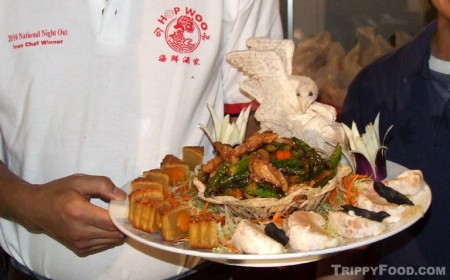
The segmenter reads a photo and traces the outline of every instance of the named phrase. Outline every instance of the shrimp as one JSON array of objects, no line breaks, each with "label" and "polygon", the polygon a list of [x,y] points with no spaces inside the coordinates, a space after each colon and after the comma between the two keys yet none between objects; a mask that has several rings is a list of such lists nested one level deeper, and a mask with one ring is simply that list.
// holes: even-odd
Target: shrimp
[{"label": "shrimp", "polygon": [[329,212],[328,219],[330,227],[343,237],[347,239],[355,239],[373,236],[379,235],[386,230],[386,224],[358,216],[342,212]]},{"label": "shrimp", "polygon": [[325,228],[326,226],[326,220],[319,214],[312,211],[296,211],[289,216],[287,223],[288,228],[287,232],[289,239],[289,244],[292,249],[301,251],[325,249],[325,248],[334,247],[339,245],[339,239],[329,234]]},{"label": "shrimp", "polygon": [[285,247],[280,243],[271,238],[263,232],[265,231],[257,225],[245,219],[242,219],[237,226],[232,238],[232,244],[240,251],[244,253],[255,254],[273,254],[282,253],[286,251]]}]

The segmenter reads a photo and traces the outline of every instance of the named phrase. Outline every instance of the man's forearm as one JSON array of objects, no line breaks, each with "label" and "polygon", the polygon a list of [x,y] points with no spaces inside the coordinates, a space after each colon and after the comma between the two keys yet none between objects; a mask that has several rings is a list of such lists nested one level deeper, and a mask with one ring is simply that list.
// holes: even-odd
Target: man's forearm
[{"label": "man's forearm", "polygon": [[25,223],[23,213],[20,209],[25,210],[28,204],[27,199],[31,194],[32,189],[29,183],[28,183],[10,171],[2,161],[0,161],[0,217],[3,218],[16,221],[21,223]]}]

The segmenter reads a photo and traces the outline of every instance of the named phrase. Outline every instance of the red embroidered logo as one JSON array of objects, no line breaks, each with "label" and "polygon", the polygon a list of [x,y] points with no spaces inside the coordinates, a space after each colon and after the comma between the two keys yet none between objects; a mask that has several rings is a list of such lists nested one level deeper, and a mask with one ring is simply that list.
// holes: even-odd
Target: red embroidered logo
[{"label": "red embroidered logo", "polygon": [[202,15],[192,8],[186,7],[183,9],[179,7],[174,8],[166,11],[158,19],[159,26],[155,28],[154,33],[156,37],[164,38],[166,43],[174,53],[164,53],[159,55],[158,60],[161,62],[169,62],[200,65],[200,58],[192,56],[192,53],[198,48],[201,43],[210,39],[210,35],[207,33],[208,25],[204,20]]},{"label": "red embroidered logo", "polygon": [[194,21],[192,17],[186,16],[184,15],[180,17],[171,21],[167,26],[166,31],[171,30],[170,32],[166,32],[166,40],[169,46],[175,51],[179,53],[190,53],[196,49],[200,43],[199,36],[200,31],[198,27]]}]

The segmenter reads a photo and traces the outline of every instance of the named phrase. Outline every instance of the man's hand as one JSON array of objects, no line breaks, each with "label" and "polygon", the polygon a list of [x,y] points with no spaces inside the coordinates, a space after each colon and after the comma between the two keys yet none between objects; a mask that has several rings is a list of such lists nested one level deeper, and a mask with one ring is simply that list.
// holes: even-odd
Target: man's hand
[{"label": "man's hand", "polygon": [[50,182],[42,185],[29,187],[30,196],[28,196],[21,212],[21,222],[29,231],[45,233],[59,241],[80,256],[85,256],[114,247],[123,243],[124,237],[113,224],[106,209],[90,204],[90,198],[100,198],[108,201],[112,199],[121,200],[126,199],[126,193],[117,187],[106,177],[77,174]]}]

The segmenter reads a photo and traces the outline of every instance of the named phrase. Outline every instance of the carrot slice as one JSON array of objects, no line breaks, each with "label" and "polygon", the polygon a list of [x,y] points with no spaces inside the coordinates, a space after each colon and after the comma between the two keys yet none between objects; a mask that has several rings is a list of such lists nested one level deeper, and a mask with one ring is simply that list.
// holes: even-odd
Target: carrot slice
[{"label": "carrot slice", "polygon": [[275,223],[281,224],[283,221],[283,217],[281,212],[280,211],[276,211],[273,217],[272,218],[272,222]]},{"label": "carrot slice", "polygon": [[236,188],[235,193],[235,197],[238,199],[243,199],[244,196],[242,190],[238,188]]},{"label": "carrot slice", "polygon": [[277,150],[276,153],[276,158],[279,160],[290,159],[292,156],[292,154],[290,150]]},{"label": "carrot slice", "polygon": [[328,201],[331,205],[336,206],[336,201],[335,201],[337,194],[337,189],[335,189],[337,188],[333,189],[329,196]]},{"label": "carrot slice", "polygon": [[209,202],[206,202],[201,212],[202,213],[206,213],[208,209],[209,205]]},{"label": "carrot slice", "polygon": [[346,203],[348,204],[355,205],[357,200],[358,193],[359,193],[357,189],[354,187],[354,183],[356,180],[363,179],[369,177],[366,175],[352,174],[343,178],[343,183],[344,187],[346,190]]}]

